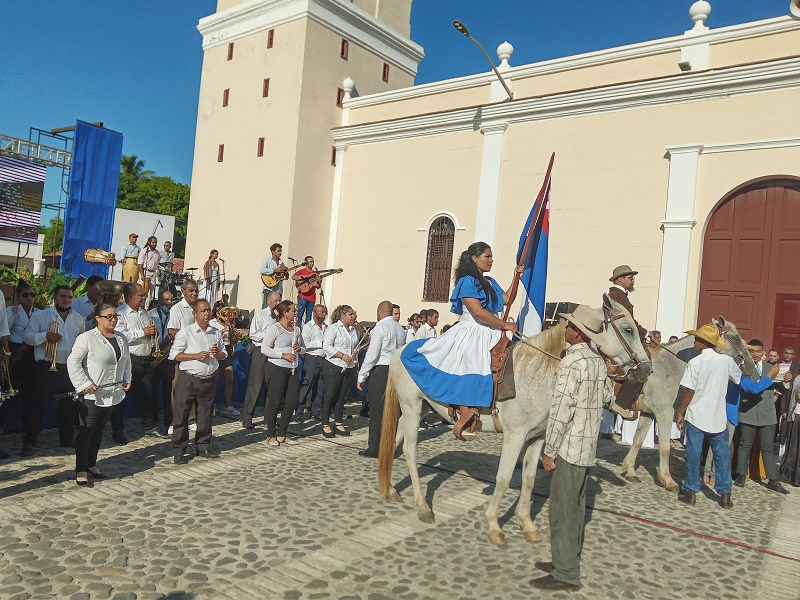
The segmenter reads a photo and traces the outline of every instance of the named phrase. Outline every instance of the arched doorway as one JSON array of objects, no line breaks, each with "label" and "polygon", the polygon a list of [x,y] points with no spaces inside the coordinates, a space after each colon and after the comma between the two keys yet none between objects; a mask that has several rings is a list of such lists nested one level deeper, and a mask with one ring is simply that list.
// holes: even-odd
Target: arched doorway
[{"label": "arched doorway", "polygon": [[721,315],[735,323],[744,338],[760,337],[768,347],[800,346],[800,179],[779,178],[753,181],[734,191],[719,205],[710,218],[704,237],[698,317],[698,324],[708,323],[713,316]]}]

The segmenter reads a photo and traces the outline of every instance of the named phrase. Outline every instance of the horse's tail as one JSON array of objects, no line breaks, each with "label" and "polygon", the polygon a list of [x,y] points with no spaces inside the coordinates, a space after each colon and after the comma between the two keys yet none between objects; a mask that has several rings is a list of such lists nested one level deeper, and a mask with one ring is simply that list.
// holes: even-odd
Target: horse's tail
[{"label": "horse's tail", "polygon": [[387,383],[384,399],[384,407],[378,464],[378,486],[380,495],[383,500],[388,499],[391,489],[391,478],[396,447],[396,437],[400,415],[399,399],[390,373]]}]

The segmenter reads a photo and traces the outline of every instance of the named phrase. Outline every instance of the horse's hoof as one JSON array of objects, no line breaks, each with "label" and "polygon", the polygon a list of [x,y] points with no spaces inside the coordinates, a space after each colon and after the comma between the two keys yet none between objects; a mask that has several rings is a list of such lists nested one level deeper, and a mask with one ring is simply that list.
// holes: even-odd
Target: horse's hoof
[{"label": "horse's hoof", "polygon": [[489,540],[492,544],[499,545],[505,545],[506,543],[505,537],[502,531],[497,530],[493,530],[488,533]]},{"label": "horse's hoof", "polygon": [[533,543],[543,542],[543,538],[538,530],[525,530],[524,533],[526,541]]},{"label": "horse's hoof", "polygon": [[626,480],[632,483],[641,483],[641,480],[635,475],[626,475],[628,474],[624,475],[624,476]]},{"label": "horse's hoof", "polygon": [[434,514],[430,511],[420,511],[418,514],[418,518],[423,522],[427,524],[434,524],[435,522]]},{"label": "horse's hoof", "polygon": [[394,502],[402,502],[402,498],[396,490],[396,489],[392,488],[392,489],[389,493],[387,500]]},{"label": "horse's hoof", "polygon": [[674,493],[676,493],[680,491],[680,486],[676,483],[674,481],[664,486],[667,491]]}]

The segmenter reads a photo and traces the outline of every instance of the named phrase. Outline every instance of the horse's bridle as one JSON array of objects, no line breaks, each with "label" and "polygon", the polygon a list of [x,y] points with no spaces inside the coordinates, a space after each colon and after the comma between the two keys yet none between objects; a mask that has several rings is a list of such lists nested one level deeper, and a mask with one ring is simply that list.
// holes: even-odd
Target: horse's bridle
[{"label": "horse's bridle", "polygon": [[734,348],[736,352],[736,356],[734,359],[739,367],[742,368],[746,363],[746,357],[743,350],[737,345],[734,339],[730,336],[731,328],[728,326],[721,326],[717,323],[715,323],[723,339]]},{"label": "horse's bridle", "polygon": [[618,328],[616,321],[624,317],[623,313],[615,316],[611,314],[611,310],[605,304],[603,307],[604,322],[607,326],[611,326],[623,348],[628,354],[629,360],[616,367],[625,369],[622,374],[618,374],[613,377],[625,380],[631,371],[635,371],[640,367],[641,362]]}]

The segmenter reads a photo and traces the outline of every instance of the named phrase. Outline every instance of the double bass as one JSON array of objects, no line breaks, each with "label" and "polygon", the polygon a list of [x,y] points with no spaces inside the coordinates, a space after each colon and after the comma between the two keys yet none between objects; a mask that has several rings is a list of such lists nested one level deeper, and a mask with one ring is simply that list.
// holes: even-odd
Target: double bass
[{"label": "double bass", "polygon": [[342,268],[337,269],[330,269],[320,270],[309,275],[298,277],[295,281],[295,285],[300,293],[307,293],[320,287],[321,283],[321,279],[331,275],[343,272]]}]

